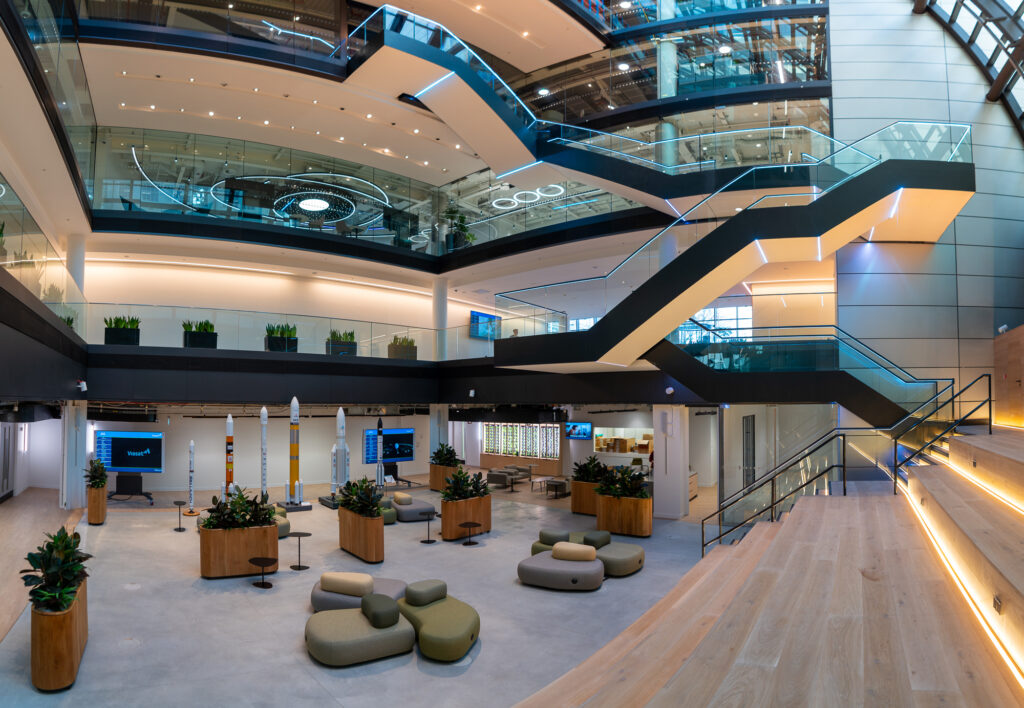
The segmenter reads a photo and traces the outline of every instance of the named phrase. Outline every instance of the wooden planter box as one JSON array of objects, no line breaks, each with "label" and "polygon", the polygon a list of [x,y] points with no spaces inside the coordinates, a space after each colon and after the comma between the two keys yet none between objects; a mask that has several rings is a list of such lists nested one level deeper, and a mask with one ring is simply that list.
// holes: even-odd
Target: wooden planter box
[{"label": "wooden planter box", "polygon": [[595,490],[599,483],[591,483],[571,480],[571,512],[592,515],[597,515],[597,496]]},{"label": "wooden planter box", "polygon": [[469,536],[469,529],[460,528],[459,524],[468,521],[473,521],[482,525],[472,530],[474,536],[491,530],[491,495],[456,501],[441,501],[442,536],[443,540],[454,540]]},{"label": "wooden planter box", "polygon": [[398,359],[417,360],[417,346],[405,346],[392,344],[388,344],[388,359]]},{"label": "wooden planter box", "polygon": [[265,351],[272,352],[297,352],[298,343],[298,337],[265,336]]},{"label": "wooden planter box", "polygon": [[107,513],[107,489],[105,484],[104,487],[100,488],[87,487],[87,516],[89,525],[100,525],[104,523]]},{"label": "wooden planter box", "polygon": [[650,536],[652,532],[653,502],[652,498],[645,499],[624,497],[618,498],[602,495],[596,495],[596,525],[598,530],[604,530],[614,534],[638,536]]},{"label": "wooden planter box", "polygon": [[445,486],[445,479],[452,476],[456,472],[458,468],[432,464],[429,465],[429,489],[436,491],[442,491]]},{"label": "wooden planter box", "polygon": [[381,563],[384,559],[384,544],[383,517],[364,517],[344,508],[338,507],[339,531],[339,547],[357,557],[369,563]]},{"label": "wooden planter box", "polygon": [[[260,569],[249,562],[249,558],[258,557],[278,558],[278,532],[276,523],[265,526],[235,529],[208,529],[200,527],[200,560],[201,578],[215,578],[260,575]],[[279,566],[275,564],[265,569],[266,574],[275,573]]]},{"label": "wooden planter box", "polygon": [[217,332],[209,332],[183,331],[183,347],[188,348],[200,348],[217,349]]},{"label": "wooden planter box", "polygon": [[325,342],[326,354],[334,356],[341,355],[348,355],[355,356],[357,353],[357,342],[342,341],[334,342],[328,340]]},{"label": "wooden planter box", "polygon": [[75,682],[88,637],[88,620],[86,580],[83,580],[70,607],[65,611],[51,612],[32,609],[31,620],[31,677],[33,685],[41,691],[54,691],[68,688]]},{"label": "wooden planter box", "polygon": [[140,342],[140,329],[115,328],[106,327],[104,333],[104,344],[109,345],[131,345],[138,346]]}]

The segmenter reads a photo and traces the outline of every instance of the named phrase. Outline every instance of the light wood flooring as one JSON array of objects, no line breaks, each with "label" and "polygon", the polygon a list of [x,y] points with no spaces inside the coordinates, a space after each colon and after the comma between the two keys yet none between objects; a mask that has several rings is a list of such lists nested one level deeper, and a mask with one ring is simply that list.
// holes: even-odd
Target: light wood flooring
[{"label": "light wood flooring", "polygon": [[738,545],[715,548],[659,603],[589,659],[521,704],[527,706],[615,706],[628,705],[687,706],[900,706],[923,705],[1000,706],[1024,705],[1024,694],[975,619],[902,496],[803,497],[783,523],[757,525]]},{"label": "light wood flooring", "polygon": [[0,570],[0,630],[0,641],[6,635],[28,603],[28,591],[23,584],[19,571],[26,568],[25,556],[45,541],[45,533],[55,532],[62,524],[72,530],[81,518],[83,510],[77,509],[70,512],[58,507],[58,491],[53,489],[28,488],[18,495],[0,504]]}]

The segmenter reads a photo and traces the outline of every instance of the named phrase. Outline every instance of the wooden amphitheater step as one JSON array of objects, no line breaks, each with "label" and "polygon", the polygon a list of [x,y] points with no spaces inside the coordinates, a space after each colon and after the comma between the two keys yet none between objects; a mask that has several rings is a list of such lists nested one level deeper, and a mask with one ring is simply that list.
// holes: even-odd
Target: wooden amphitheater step
[{"label": "wooden amphitheater step", "polygon": [[602,648],[575,668],[519,704],[524,707],[577,706],[619,706],[646,701],[688,657],[724,610],[781,528],[780,524],[758,523],[737,545],[717,545],[685,575],[678,584],[649,610]]},{"label": "wooden amphitheater step", "polygon": [[982,434],[960,435],[950,438],[948,444],[950,465],[965,471],[975,477],[980,482],[1012,500],[1018,505],[1024,507],[1024,431],[1004,428],[994,428],[992,435]]}]

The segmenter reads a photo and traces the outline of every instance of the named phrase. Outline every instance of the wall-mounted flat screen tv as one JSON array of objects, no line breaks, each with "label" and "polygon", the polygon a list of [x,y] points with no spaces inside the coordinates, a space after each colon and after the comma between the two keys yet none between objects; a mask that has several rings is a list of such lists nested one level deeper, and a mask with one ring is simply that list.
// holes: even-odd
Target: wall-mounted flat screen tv
[{"label": "wall-mounted flat screen tv", "polygon": [[592,423],[588,422],[565,422],[565,435],[567,439],[582,440],[591,440],[593,436]]},{"label": "wall-mounted flat screen tv", "polygon": [[501,330],[501,317],[480,312],[475,311],[471,311],[470,316],[470,320],[469,336],[473,338],[478,338],[492,340],[500,338]]},{"label": "wall-mounted flat screen tv", "polygon": [[98,430],[95,434],[95,457],[105,465],[107,471],[121,473],[162,473],[164,469],[163,446],[163,432],[118,431]]},{"label": "wall-mounted flat screen tv", "polygon": [[[414,457],[414,444],[415,428],[402,428],[390,429],[384,428],[383,433],[383,443],[382,452],[383,462],[395,462],[412,461]],[[377,464],[377,428],[364,429],[364,443],[363,464]]]}]

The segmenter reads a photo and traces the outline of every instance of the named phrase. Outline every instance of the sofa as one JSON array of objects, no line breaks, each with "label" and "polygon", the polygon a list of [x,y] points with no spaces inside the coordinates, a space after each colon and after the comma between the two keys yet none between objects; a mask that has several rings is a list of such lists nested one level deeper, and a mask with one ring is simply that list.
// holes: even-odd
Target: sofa
[{"label": "sofa", "polygon": [[397,600],[405,594],[406,583],[400,580],[385,578],[376,578],[365,573],[345,572],[329,572],[323,574],[311,591],[311,604],[315,612],[344,609],[360,608],[362,598],[370,594],[381,594]]},{"label": "sofa", "polygon": [[508,482],[509,474],[507,470],[489,469],[487,475],[487,482],[489,486],[500,488],[504,488],[508,486]]},{"label": "sofa", "polygon": [[404,522],[426,521],[426,517],[419,515],[424,511],[437,511],[432,503],[415,498],[408,494],[396,491],[390,499],[391,508],[395,510],[397,521]]},{"label": "sofa", "polygon": [[592,546],[564,541],[559,541],[549,550],[534,554],[519,563],[517,571],[520,581],[524,584],[551,589],[577,591],[595,590],[601,587],[605,576],[604,564],[596,558],[596,549]]},{"label": "sofa", "polygon": [[397,602],[392,598],[382,594],[371,593],[362,597],[358,608],[331,610],[316,613],[306,622],[305,637],[308,653],[320,663],[330,666],[346,666],[409,652],[415,644],[416,632],[412,625],[399,611]]},{"label": "sofa", "polygon": [[480,619],[476,610],[469,605],[447,594],[446,582],[436,579],[413,582],[407,586],[404,597],[398,601],[399,610],[415,629],[419,647],[424,656],[439,661],[457,661],[467,653],[478,638],[480,629]]},{"label": "sofa", "polygon": [[645,561],[645,555],[643,547],[637,544],[611,541],[611,533],[604,531],[579,531],[571,532],[562,530],[542,529],[539,534],[539,539],[531,545],[531,554],[535,555],[552,550],[555,543],[564,541],[593,546],[596,550],[596,557],[604,564],[606,576],[621,577],[630,575],[642,569]]}]

